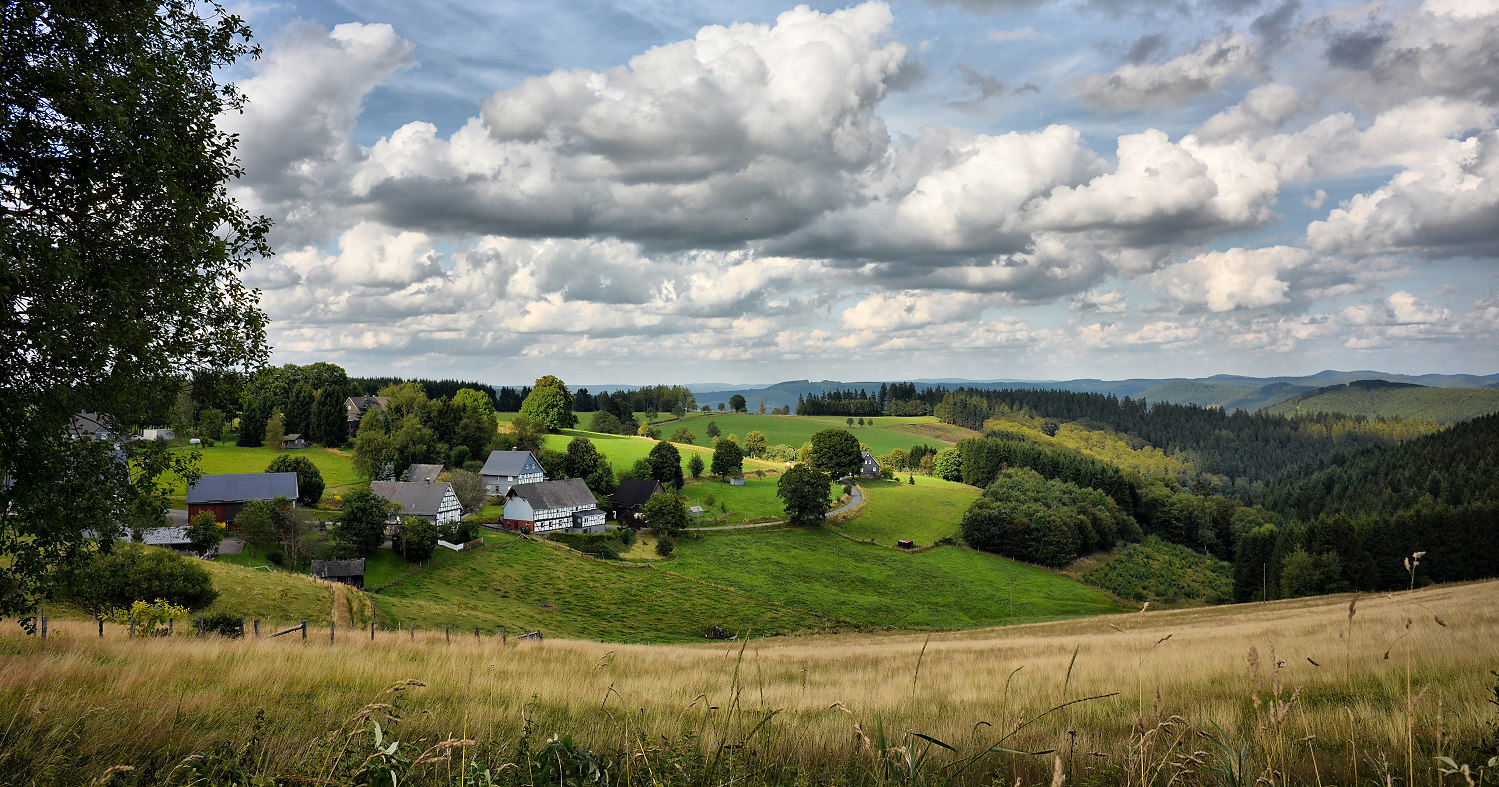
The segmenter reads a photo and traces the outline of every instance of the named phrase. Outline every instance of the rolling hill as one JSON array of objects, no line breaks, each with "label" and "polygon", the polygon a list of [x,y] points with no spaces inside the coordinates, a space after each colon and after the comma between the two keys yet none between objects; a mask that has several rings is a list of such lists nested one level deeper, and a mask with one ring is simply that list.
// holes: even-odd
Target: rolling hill
[{"label": "rolling hill", "polygon": [[1379,380],[1360,380],[1344,384],[1320,388],[1296,395],[1266,409],[1273,414],[1290,416],[1328,413],[1375,418],[1432,419],[1444,424],[1455,423],[1499,411],[1499,388],[1440,388],[1408,383]]}]

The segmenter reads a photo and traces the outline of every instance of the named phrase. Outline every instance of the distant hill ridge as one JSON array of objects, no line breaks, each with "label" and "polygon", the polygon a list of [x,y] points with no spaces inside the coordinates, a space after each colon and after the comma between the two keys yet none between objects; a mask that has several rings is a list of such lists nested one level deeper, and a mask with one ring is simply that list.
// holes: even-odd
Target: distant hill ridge
[{"label": "distant hill ridge", "polygon": [[1429,418],[1443,424],[1456,423],[1499,411],[1499,389],[1492,386],[1479,388],[1441,388],[1394,381],[1372,379],[1325,387],[1298,394],[1268,408],[1268,412],[1281,415],[1335,413],[1373,418]]},{"label": "distant hill ridge", "polygon": [[[1135,378],[1113,381],[1088,378],[1056,381],[1010,380],[919,379],[910,381],[923,388],[940,386],[997,389],[1054,389],[1185,404],[1221,407],[1227,410],[1255,411],[1273,407],[1296,397],[1355,383],[1386,383],[1429,389],[1499,390],[1499,375],[1443,374],[1407,375],[1366,370],[1354,371],[1325,370],[1309,376],[1255,377],[1221,374],[1203,378]],[[873,395],[883,383],[897,380],[851,382],[802,380],[783,381],[770,386],[712,390],[693,389],[699,404],[715,406],[736,394],[743,395],[753,411],[762,399],[768,408],[796,405],[798,397],[835,390],[863,389]]]}]

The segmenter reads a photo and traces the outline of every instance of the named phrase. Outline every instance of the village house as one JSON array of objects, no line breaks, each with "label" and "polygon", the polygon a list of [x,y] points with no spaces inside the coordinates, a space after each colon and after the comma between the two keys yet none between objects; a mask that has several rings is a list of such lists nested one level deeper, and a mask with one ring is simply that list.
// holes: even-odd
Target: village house
[{"label": "village house", "polygon": [[514,486],[521,484],[533,484],[545,481],[544,471],[534,456],[528,451],[511,450],[505,451],[496,450],[491,452],[480,472],[485,484],[487,494],[494,496],[506,496]]},{"label": "village house", "polygon": [[643,525],[642,507],[654,495],[664,493],[664,487],[656,479],[625,479],[620,482],[616,491],[611,497],[611,503],[617,521],[625,525],[638,528]]},{"label": "village house", "polygon": [[391,513],[387,521],[387,534],[394,535],[398,530],[399,521],[403,517],[419,517],[439,525],[460,521],[462,515],[461,506],[451,485],[446,482],[409,482],[373,481],[370,488],[371,493],[393,504]]},{"label": "village house", "polygon": [[388,397],[368,396],[362,397],[350,397],[346,399],[346,416],[348,424],[348,435],[352,438],[357,434],[360,423],[364,416],[371,408],[375,408],[384,413],[388,410]]},{"label": "village house", "polygon": [[302,449],[307,447],[306,439],[302,434],[298,433],[284,435],[280,448],[284,450]]},{"label": "village house", "polygon": [[341,583],[362,589],[364,585],[365,558],[342,560],[311,560],[310,575],[315,578]]},{"label": "village house", "polygon": [[583,480],[579,479],[516,484],[507,493],[502,522],[505,529],[528,533],[544,533],[566,531],[589,533],[600,533],[605,531],[605,512],[597,508],[597,501]]},{"label": "village house", "polygon": [[298,494],[298,481],[296,472],[252,473],[205,475],[188,488],[187,495],[188,513],[189,519],[204,511],[210,511],[218,522],[233,523],[243,506],[252,499],[269,501],[282,496],[294,502]]},{"label": "village house", "polygon": [[870,451],[862,451],[863,462],[859,474],[863,478],[870,479],[879,478],[881,475],[881,468],[877,461]]},{"label": "village house", "polygon": [[444,464],[411,464],[404,474],[402,480],[410,482],[433,482],[447,470]]}]

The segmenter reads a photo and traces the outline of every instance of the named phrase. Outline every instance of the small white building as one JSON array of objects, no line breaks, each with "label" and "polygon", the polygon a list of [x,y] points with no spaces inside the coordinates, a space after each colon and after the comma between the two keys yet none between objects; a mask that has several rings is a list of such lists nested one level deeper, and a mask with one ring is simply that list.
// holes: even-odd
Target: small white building
[{"label": "small white building", "polygon": [[582,479],[569,479],[516,485],[508,491],[504,508],[503,527],[508,530],[535,534],[566,531],[589,533],[604,533],[606,513],[597,507],[597,500]]}]

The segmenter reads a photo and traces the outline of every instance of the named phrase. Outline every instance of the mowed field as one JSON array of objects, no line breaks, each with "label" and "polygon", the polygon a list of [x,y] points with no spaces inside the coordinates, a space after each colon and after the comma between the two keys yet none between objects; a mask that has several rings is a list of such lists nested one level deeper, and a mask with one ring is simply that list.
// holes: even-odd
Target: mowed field
[{"label": "mowed field", "polygon": [[[354,741],[351,769],[369,750],[372,720],[413,756],[450,737],[475,741],[414,770],[401,784],[449,784],[467,761],[503,775],[558,734],[648,784],[648,773],[679,773],[682,783],[782,784],[793,767],[799,784],[1050,784],[1056,771],[1070,784],[1247,784],[1269,774],[1275,784],[1463,783],[1438,777],[1436,754],[1477,765],[1496,711],[1488,703],[1499,626],[1499,581],[1356,598],[1338,596],[933,634],[846,634],[689,645],[625,645],[549,638],[543,642],[397,634],[308,639],[127,638],[112,626],[101,641],[89,622],[57,622],[45,644],[8,620],[0,630],[0,704],[9,719],[0,739],[0,772],[9,783],[89,783],[122,764],[126,783],[163,783],[184,757],[224,742],[249,752],[248,772],[314,782],[331,775],[326,739]],[[371,701],[401,722],[368,716]],[[956,749],[929,747],[916,733]],[[1210,769],[1232,769],[1235,782]]]},{"label": "mowed field", "polygon": [[685,425],[697,435],[699,444],[707,444],[707,424],[714,422],[725,436],[735,434],[742,440],[749,431],[757,430],[765,434],[768,445],[785,444],[796,448],[809,441],[813,433],[831,428],[848,429],[877,456],[885,454],[896,448],[907,450],[916,444],[925,443],[939,448],[962,437],[977,434],[938,422],[934,417],[878,417],[874,419],[876,426],[848,426],[846,416],[777,416],[753,414],[689,414],[689,415],[680,421],[660,424],[664,436],[669,436],[679,426]]},{"label": "mowed field", "polygon": [[[277,451],[268,447],[244,448],[228,442],[221,442],[212,447],[195,446],[175,449],[180,452],[197,451],[200,455],[199,466],[204,474],[257,473],[264,472],[269,464],[279,455],[302,456],[308,458],[317,466],[325,483],[324,497],[329,498],[368,483],[354,472],[352,456],[346,452],[316,447],[283,451]],[[175,506],[185,506],[186,486],[184,481],[169,473],[165,480],[172,485],[171,496]]]}]

